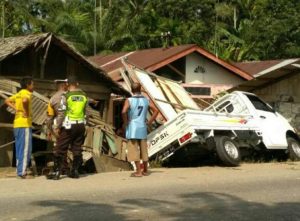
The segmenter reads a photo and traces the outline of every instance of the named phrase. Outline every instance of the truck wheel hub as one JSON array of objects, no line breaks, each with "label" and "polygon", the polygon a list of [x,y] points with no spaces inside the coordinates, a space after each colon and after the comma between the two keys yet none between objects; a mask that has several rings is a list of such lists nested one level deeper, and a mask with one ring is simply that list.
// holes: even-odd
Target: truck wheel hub
[{"label": "truck wheel hub", "polygon": [[228,155],[232,158],[237,159],[239,154],[237,148],[234,143],[230,142],[231,141],[226,141],[224,145],[226,151]]},{"label": "truck wheel hub", "polygon": [[300,157],[300,147],[298,143],[297,142],[293,142],[292,141],[291,146],[296,155]]}]

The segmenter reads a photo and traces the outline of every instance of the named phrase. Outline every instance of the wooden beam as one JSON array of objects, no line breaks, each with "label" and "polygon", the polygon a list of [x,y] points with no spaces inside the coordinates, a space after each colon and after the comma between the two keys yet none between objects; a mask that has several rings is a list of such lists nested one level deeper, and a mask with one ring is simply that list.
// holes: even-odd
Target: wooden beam
[{"label": "wooden beam", "polygon": [[181,76],[185,78],[185,74],[184,74],[172,65],[170,64],[166,65],[176,73]]},{"label": "wooden beam", "polygon": [[169,104],[173,106],[178,106],[176,107],[182,108],[194,110],[200,110],[198,109],[197,109],[187,106],[180,104],[174,103],[167,101],[156,98],[154,100],[165,103]]},{"label": "wooden beam", "polygon": [[8,146],[15,143],[15,141],[12,141],[5,144],[1,145],[0,144],[0,149]]},{"label": "wooden beam", "polygon": [[252,80],[254,77],[248,73],[229,63],[219,58],[207,51],[199,47],[197,47],[196,51],[208,59],[209,59],[220,65],[238,75],[243,78],[247,80]]},{"label": "wooden beam", "polygon": [[44,54],[44,55],[41,60],[40,78],[43,79],[44,79],[45,74],[45,70],[46,60],[48,56],[48,51],[50,46],[51,40],[52,35],[51,35],[45,39],[45,41],[41,44],[44,48],[45,43],[46,44],[46,48]]},{"label": "wooden beam", "polygon": [[0,123],[0,128],[13,128],[13,124],[4,123]]},{"label": "wooden beam", "polygon": [[174,93],[171,89],[167,83],[163,82],[162,81],[158,79],[157,81],[165,95],[165,97],[169,99],[170,100],[169,96],[168,96],[163,87],[162,84],[164,84],[166,88],[171,94],[173,97],[177,102],[180,106],[184,106],[182,103]]}]

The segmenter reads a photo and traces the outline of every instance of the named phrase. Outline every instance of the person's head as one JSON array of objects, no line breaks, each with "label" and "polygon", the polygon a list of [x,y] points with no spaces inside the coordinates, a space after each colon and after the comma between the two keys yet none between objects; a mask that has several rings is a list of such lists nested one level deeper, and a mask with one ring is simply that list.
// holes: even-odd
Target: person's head
[{"label": "person's head", "polygon": [[56,86],[57,91],[61,90],[66,91],[68,90],[68,80],[66,79],[63,80],[59,79],[60,80],[55,80]]},{"label": "person's head", "polygon": [[76,89],[79,85],[78,81],[76,77],[77,76],[71,75],[68,77],[68,89],[71,90]]},{"label": "person's head", "polygon": [[72,75],[68,77],[68,83],[69,89],[72,88],[77,88],[79,85],[77,78],[73,75]]},{"label": "person's head", "polygon": [[20,83],[21,89],[26,89],[32,92],[34,87],[33,81],[32,77],[28,76],[29,77],[25,77],[21,79]]},{"label": "person's head", "polygon": [[133,83],[132,86],[132,92],[135,93],[141,93],[141,84],[139,83]]}]

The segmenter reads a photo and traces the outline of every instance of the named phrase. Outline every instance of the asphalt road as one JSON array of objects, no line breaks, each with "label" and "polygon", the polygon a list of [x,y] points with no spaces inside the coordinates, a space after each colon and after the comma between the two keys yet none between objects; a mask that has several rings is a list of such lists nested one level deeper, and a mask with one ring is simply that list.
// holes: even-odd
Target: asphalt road
[{"label": "asphalt road", "polygon": [[289,163],[245,164],[237,168],[215,167],[184,168],[172,169],[153,169],[151,176],[139,178],[131,178],[129,172],[108,173],[89,175],[76,180],[65,178],[59,181],[50,181],[40,177],[30,180],[21,180],[14,178],[6,178],[0,179],[0,220],[28,220],[51,221],[104,220],[199,220],[228,220],[232,221],[241,220],[249,221],[270,220],[300,220],[300,163]]}]

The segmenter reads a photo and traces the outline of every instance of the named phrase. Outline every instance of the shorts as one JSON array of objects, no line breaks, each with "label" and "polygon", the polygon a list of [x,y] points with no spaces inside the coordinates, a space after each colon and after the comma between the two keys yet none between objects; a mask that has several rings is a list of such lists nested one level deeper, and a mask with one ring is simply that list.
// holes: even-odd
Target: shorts
[{"label": "shorts", "polygon": [[127,149],[128,153],[127,154],[127,158],[129,162],[136,161],[140,161],[141,159],[144,161],[148,161],[148,153],[147,140],[133,139],[129,139],[127,145]]}]

